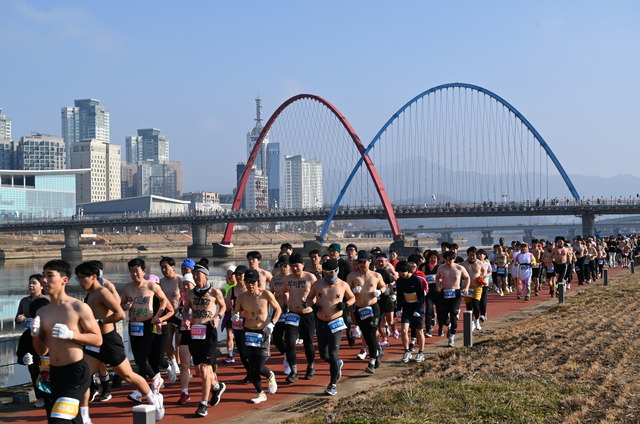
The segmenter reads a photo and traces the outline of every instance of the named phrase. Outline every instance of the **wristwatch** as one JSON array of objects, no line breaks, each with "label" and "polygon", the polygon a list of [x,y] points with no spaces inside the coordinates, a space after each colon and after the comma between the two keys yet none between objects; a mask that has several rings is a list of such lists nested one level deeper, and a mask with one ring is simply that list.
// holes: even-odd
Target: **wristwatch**
[{"label": "wristwatch", "polygon": [[223,316],[224,315],[220,314],[215,315],[220,319],[224,318],[223,317]]}]

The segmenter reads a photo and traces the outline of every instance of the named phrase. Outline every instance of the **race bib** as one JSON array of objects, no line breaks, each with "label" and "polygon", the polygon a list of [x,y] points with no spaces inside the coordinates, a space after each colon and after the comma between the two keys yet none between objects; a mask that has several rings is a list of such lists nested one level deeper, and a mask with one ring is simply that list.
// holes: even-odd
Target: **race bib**
[{"label": "race bib", "polygon": [[590,260],[585,259],[584,262],[585,265],[588,265],[590,262]]},{"label": "race bib", "polygon": [[100,353],[100,349],[99,347],[89,346],[85,346],[85,349],[96,353]]},{"label": "race bib", "polygon": [[30,328],[33,321],[33,318],[26,318],[25,323],[25,330]]},{"label": "race bib", "polygon": [[341,317],[329,322],[329,327],[332,333],[335,333],[342,330],[348,328],[345,324],[344,319]]},{"label": "race bib", "polygon": [[456,291],[455,289],[451,289],[449,290],[443,290],[443,294],[445,299],[449,299],[457,297],[456,296]]},{"label": "race bib", "polygon": [[190,331],[191,339],[194,340],[202,340],[206,339],[206,325],[192,325]]},{"label": "race bib", "polygon": [[597,263],[600,265],[603,265],[604,264],[604,260],[600,259],[600,261],[599,259]]},{"label": "race bib", "polygon": [[241,318],[237,321],[232,321],[232,329],[237,330],[243,330],[244,318]]},{"label": "race bib", "polygon": [[294,313],[288,313],[282,315],[286,315],[284,321],[286,326],[287,325],[299,326],[300,320],[300,316]]},{"label": "race bib", "polygon": [[404,296],[405,302],[410,303],[417,303],[418,299],[417,298],[417,293],[413,292],[411,293],[404,293]]},{"label": "race bib", "polygon": [[496,271],[498,275],[505,275],[506,273],[506,268],[497,268],[497,271]]},{"label": "race bib", "polygon": [[66,397],[61,397],[57,399],[52,408],[50,416],[51,418],[55,418],[72,421],[78,414],[79,410],[79,400],[74,398]]},{"label": "race bib", "polygon": [[549,268],[547,268],[547,273],[554,273],[555,271],[553,267]]},{"label": "race bib", "polygon": [[370,305],[366,307],[360,308],[358,311],[360,319],[365,320],[374,316],[373,309]]},{"label": "race bib", "polygon": [[435,278],[435,274],[429,274],[431,275],[426,275],[426,281],[430,284],[431,284],[436,282]]},{"label": "race bib", "polygon": [[261,333],[245,332],[244,337],[245,346],[256,347],[260,348],[263,340],[263,336]]},{"label": "race bib", "polygon": [[40,371],[49,371],[50,369],[50,357],[48,356],[41,356],[40,359]]},{"label": "race bib", "polygon": [[287,313],[281,313],[281,314],[277,322],[280,323],[285,322],[285,320]]},{"label": "race bib", "polygon": [[129,331],[130,329],[130,336],[140,337],[144,335],[144,323],[140,322],[130,322]]},{"label": "race bib", "polygon": [[520,269],[523,270],[527,270],[529,269],[529,265],[520,265]]}]

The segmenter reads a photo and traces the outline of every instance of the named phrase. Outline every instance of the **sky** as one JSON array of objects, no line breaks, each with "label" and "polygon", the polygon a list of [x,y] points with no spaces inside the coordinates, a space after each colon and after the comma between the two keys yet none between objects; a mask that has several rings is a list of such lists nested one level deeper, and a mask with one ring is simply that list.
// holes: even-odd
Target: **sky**
[{"label": "sky", "polygon": [[121,145],[140,128],[159,128],[170,140],[170,160],[183,161],[183,191],[231,192],[236,183],[235,163],[246,160],[246,133],[254,126],[256,96],[261,96],[265,121],[286,99],[303,92],[326,98],[344,114],[366,145],[390,117],[411,98],[432,87],[456,81],[477,85],[498,94],[521,112],[545,139],[569,175],[614,176],[622,174],[640,176],[640,170],[634,160],[640,147],[640,3],[636,1],[376,1],[195,1],[181,2],[155,1],[0,0],[0,53],[3,59],[0,107],[12,120],[14,140],[35,132],[61,136],[60,107],[73,105],[74,99],[94,98],[111,111],[111,143]]}]

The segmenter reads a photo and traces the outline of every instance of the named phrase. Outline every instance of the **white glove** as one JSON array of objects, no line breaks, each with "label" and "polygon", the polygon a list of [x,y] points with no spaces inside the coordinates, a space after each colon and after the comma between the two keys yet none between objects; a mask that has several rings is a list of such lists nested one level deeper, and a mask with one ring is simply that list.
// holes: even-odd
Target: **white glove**
[{"label": "white glove", "polygon": [[230,317],[231,321],[236,322],[240,321],[241,317],[239,312],[238,312],[234,314]]},{"label": "white glove", "polygon": [[375,289],[373,292],[374,297],[379,297],[381,295],[381,291],[379,289]]},{"label": "white glove", "polygon": [[421,315],[418,311],[414,311],[413,316],[417,318],[421,317]]},{"label": "white glove", "polygon": [[26,353],[23,357],[23,362],[25,365],[29,365],[33,364],[33,355],[29,353]]},{"label": "white glove", "polygon": [[362,290],[362,286],[357,286],[353,288],[352,292],[355,294],[360,293]]},{"label": "white glove", "polygon": [[391,301],[395,302],[397,298],[398,297],[394,294],[390,296]]},{"label": "white glove", "polygon": [[264,329],[263,331],[265,335],[269,336],[272,332],[274,327],[274,325],[271,321]]},{"label": "white glove", "polygon": [[386,296],[387,295],[391,294],[391,290],[388,286],[385,291]]},{"label": "white glove", "polygon": [[38,336],[40,331],[40,316],[36,316],[32,322],[30,327],[31,335],[34,337]]},{"label": "white glove", "polygon": [[69,340],[73,339],[74,333],[74,331],[70,330],[66,325],[61,323],[58,323],[53,326],[52,331],[52,337],[61,339],[65,339]]}]

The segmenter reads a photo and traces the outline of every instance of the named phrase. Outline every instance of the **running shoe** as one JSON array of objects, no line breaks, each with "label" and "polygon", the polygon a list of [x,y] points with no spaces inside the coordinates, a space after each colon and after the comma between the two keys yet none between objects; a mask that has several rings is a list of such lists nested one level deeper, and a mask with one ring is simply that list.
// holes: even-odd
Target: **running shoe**
[{"label": "running shoe", "polygon": [[400,335],[397,329],[394,329],[393,333],[393,337],[396,339],[397,339],[401,336]]},{"label": "running shoe", "polygon": [[296,341],[296,345],[301,345],[305,342],[301,339],[297,339]]},{"label": "running shoe", "polygon": [[286,356],[283,361],[284,369],[283,375],[288,375],[291,373],[291,369],[287,359]]},{"label": "running shoe", "polygon": [[164,381],[161,376],[160,373],[157,373],[152,380],[152,389],[155,393],[159,393],[160,388],[164,385]]},{"label": "running shoe", "polygon": [[409,346],[409,348],[410,352],[414,352],[415,348],[415,344],[414,343],[410,343]]},{"label": "running shoe", "polygon": [[241,380],[241,384],[246,384],[251,383],[251,380],[249,376],[247,375],[246,377]]},{"label": "running shoe", "polygon": [[449,335],[448,346],[450,347],[454,347],[454,343],[455,335],[451,335],[450,337]]},{"label": "running shoe", "polygon": [[425,361],[425,358],[423,352],[418,352],[418,353],[414,359],[415,362],[419,363]]},{"label": "running shoe", "polygon": [[481,317],[480,315],[480,322],[485,322],[487,319],[486,315],[482,315]]},{"label": "running shoe", "polygon": [[177,379],[177,373],[176,371],[171,364],[167,370],[167,375],[168,383],[173,384]]},{"label": "running shoe", "polygon": [[375,374],[375,364],[372,365],[371,362],[365,369],[364,371],[369,374]]},{"label": "running shoe", "polygon": [[278,386],[277,383],[275,375],[272,371],[268,379],[268,390],[270,394],[275,394],[277,391]]},{"label": "running shoe", "polygon": [[338,360],[338,370],[337,377],[336,381],[339,381],[341,379],[342,373],[342,368],[344,363],[342,359]]},{"label": "running shoe", "polygon": [[328,395],[333,396],[337,394],[337,388],[336,384],[329,384],[325,390],[324,393]]},{"label": "running shoe", "polygon": [[298,376],[297,373],[292,372],[286,377],[285,381],[288,383],[292,383],[298,380]]},{"label": "running shoe", "polygon": [[385,346],[385,347],[390,345],[388,340],[387,337],[384,337],[380,343],[380,346]]},{"label": "running shoe", "polygon": [[165,414],[165,410],[163,402],[163,395],[159,393],[157,393],[153,396],[155,397],[154,403],[155,409],[155,421],[159,421],[163,418]]},{"label": "running shoe", "polygon": [[189,394],[185,392],[181,392],[181,394],[179,400],[178,399],[177,404],[181,405],[185,405],[190,399],[190,398]]},{"label": "running shoe", "polygon": [[306,372],[304,378],[306,380],[310,380],[314,379],[315,371],[315,369],[313,365],[307,367]]},{"label": "running shoe", "polygon": [[140,403],[142,403],[142,395],[140,391],[136,390],[135,390],[130,394],[128,395],[128,399]]},{"label": "running shoe", "polygon": [[444,329],[443,327],[439,327],[438,333],[438,337],[443,337],[444,335]]},{"label": "running shoe", "polygon": [[499,291],[498,292],[499,296],[502,296],[500,297],[504,296],[504,292],[501,290]]},{"label": "running shoe", "polygon": [[365,360],[367,356],[367,351],[365,349],[361,349],[360,353],[358,355],[357,353],[357,358],[361,360]]},{"label": "running shoe", "polygon": [[265,393],[263,392],[257,393],[255,397],[251,399],[251,403],[256,404],[263,402],[267,400],[267,397]]},{"label": "running shoe", "polygon": [[433,336],[432,330],[430,330],[425,333],[425,337],[430,338],[434,337]]},{"label": "running shoe", "polygon": [[92,384],[90,391],[90,396],[89,400],[90,402],[94,402],[98,400],[101,394],[101,391],[95,389]]},{"label": "running shoe", "polygon": [[228,356],[227,358],[222,361],[226,364],[236,363],[235,362],[235,360],[233,356]]},{"label": "running shoe", "polygon": [[226,389],[226,385],[225,383],[219,382],[218,384],[219,386],[217,390],[216,390],[212,388],[211,398],[209,402],[210,406],[215,406],[220,402],[222,394],[224,393]]},{"label": "running shoe", "polygon": [[530,300],[529,296],[525,296],[525,299],[523,300],[528,301]]},{"label": "running shoe", "polygon": [[199,416],[204,417],[208,415],[207,406],[205,403],[199,403],[199,405],[195,413],[195,414]]},{"label": "running shoe", "polygon": [[353,332],[353,337],[356,338],[361,338],[362,336],[361,330],[360,330],[359,326],[355,326]]},{"label": "running shoe", "polygon": [[404,363],[408,363],[410,361],[411,357],[411,352],[409,351],[405,351],[403,356],[401,360]]},{"label": "running shoe", "polygon": [[99,398],[97,400],[100,402],[104,402],[108,401],[112,399],[112,394],[108,391],[100,394]]},{"label": "running shoe", "polygon": [[41,408],[45,406],[44,398],[39,398],[41,399],[37,399],[33,406],[35,408]]}]

